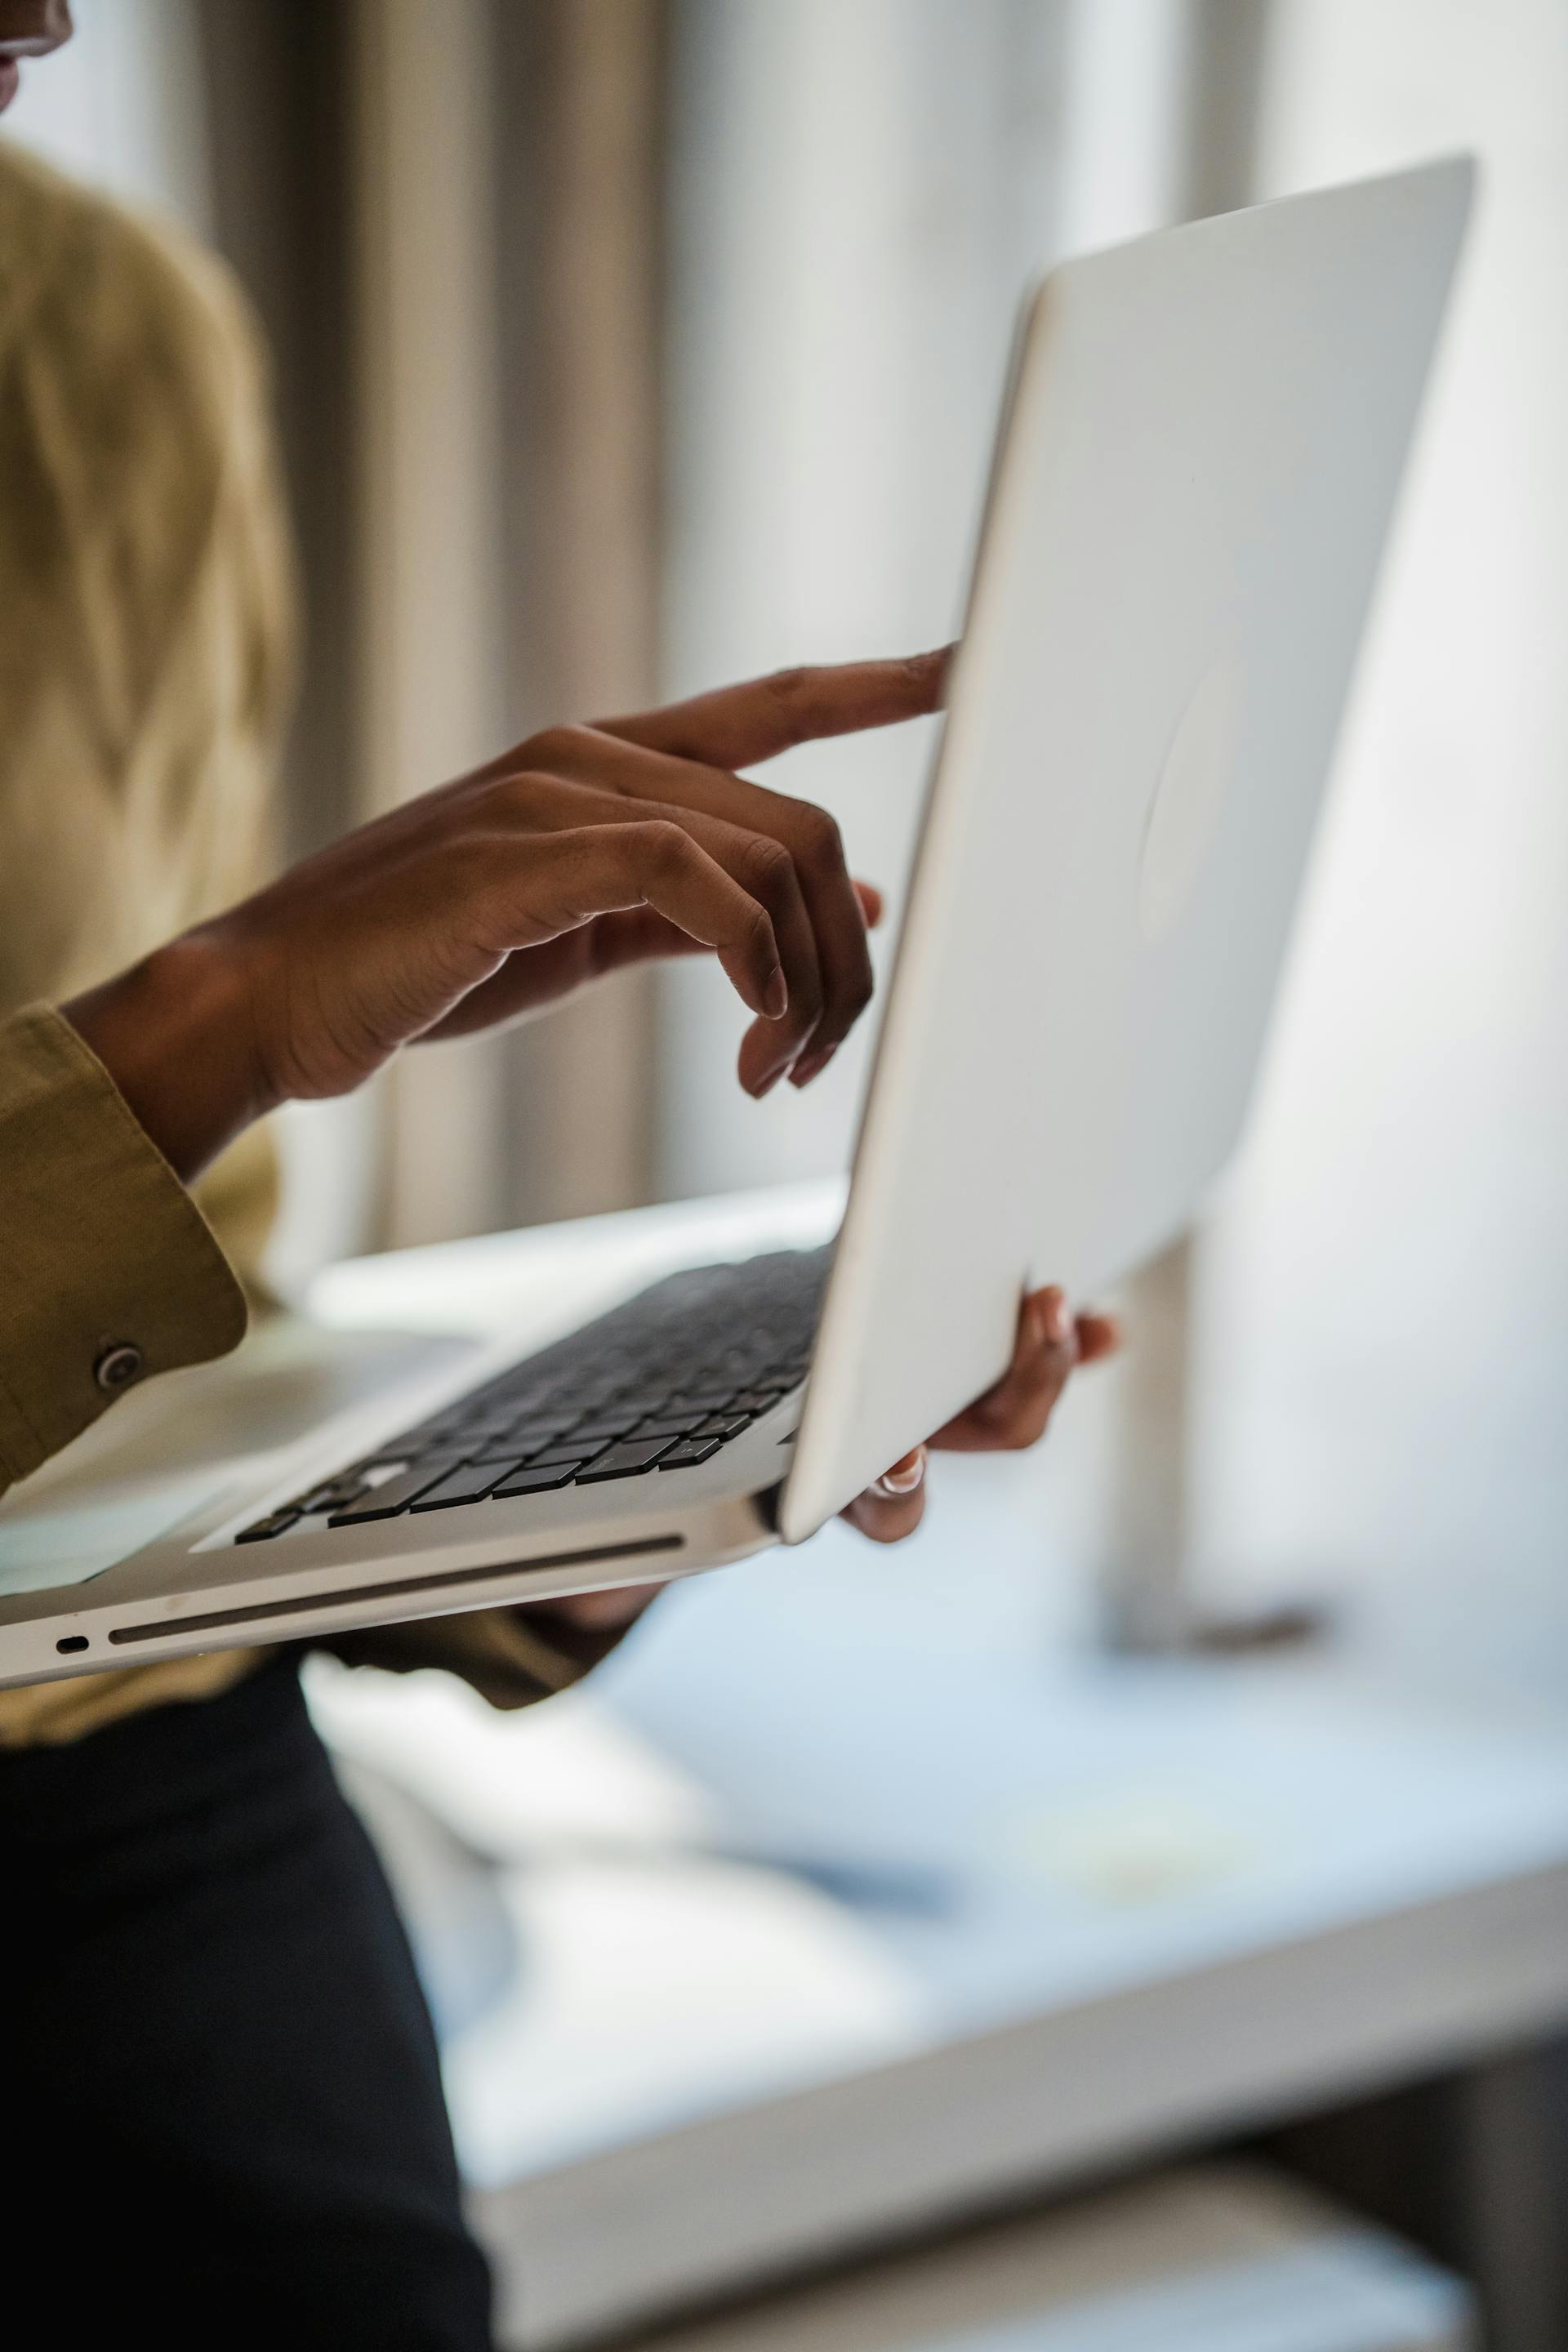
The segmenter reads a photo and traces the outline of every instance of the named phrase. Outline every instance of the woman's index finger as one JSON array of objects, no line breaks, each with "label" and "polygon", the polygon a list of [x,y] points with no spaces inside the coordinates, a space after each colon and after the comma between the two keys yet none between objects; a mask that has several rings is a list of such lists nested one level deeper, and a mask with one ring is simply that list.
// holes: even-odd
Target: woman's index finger
[{"label": "woman's index finger", "polygon": [[651,751],[731,771],[757,764],[807,741],[892,725],[933,712],[942,704],[952,649],[945,647],[910,657],[787,669],[641,714],[596,722],[601,731]]}]

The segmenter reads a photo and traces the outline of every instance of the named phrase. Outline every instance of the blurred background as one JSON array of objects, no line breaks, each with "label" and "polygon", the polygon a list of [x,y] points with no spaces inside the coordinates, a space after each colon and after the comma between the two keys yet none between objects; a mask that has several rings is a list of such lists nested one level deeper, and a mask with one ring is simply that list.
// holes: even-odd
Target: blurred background
[{"label": "blurred background", "polygon": [[[300,848],[553,717],[600,713],[784,663],[918,647],[954,630],[1012,321],[1023,283],[1058,255],[1194,214],[1464,145],[1484,159],[1484,196],[1350,724],[1250,1151],[1173,1290],[1191,1337],[1185,1490],[1151,1502],[1225,1595],[1330,1581],[1396,1615],[1402,1645],[1469,1601],[1479,1559],[1496,1601],[1479,1632],[1505,1672],[1568,1674],[1568,1586],[1556,1573],[1568,1519],[1568,1079],[1562,1043],[1568,875],[1568,451],[1560,425],[1568,386],[1568,26],[1544,0],[82,0],[79,41],[25,88],[14,133],[216,241],[237,264],[270,330],[310,613],[304,692],[287,782],[289,836]],[[732,1084],[735,1014],[712,972],[625,983],[519,1037],[406,1062],[374,1101],[294,1113],[284,1124],[294,1180],[274,1262],[289,1288],[333,1255],[828,1170],[845,1164],[871,1028],[807,1097],[752,1105]],[[919,731],[798,755],[789,782],[834,806],[861,871],[900,896],[930,747]]]},{"label": "blurred background", "polygon": [[[300,850],[554,718],[604,714],[780,664],[917,649],[955,631],[1018,295],[1054,258],[1182,218],[1465,147],[1484,167],[1479,215],[1362,667],[1249,1148],[1197,1234],[1131,1287],[1129,1364],[1071,1402],[1037,1460],[953,1473],[909,1559],[868,1569],[843,1538],[665,1603],[563,1733],[484,1730],[426,1692],[322,1697],[367,1776],[409,1745],[407,1706],[435,1705],[431,1754],[473,1753],[472,1781],[445,1804],[457,1852],[518,1862],[471,1793],[480,1781],[602,1792],[591,1829],[761,1819],[761,1789],[792,1771],[777,1680],[789,1673],[845,1790],[875,1783],[878,1723],[862,1704],[868,1659],[976,1687],[1002,1659],[1073,1674],[1103,1629],[1133,1650],[1195,1627],[1243,1641],[1286,1601],[1322,1613],[1322,1650],[1394,1695],[1315,1777],[1349,1812],[1373,1785],[1476,1788],[1447,1737],[1482,1721],[1541,1730],[1518,1804],[1561,1803],[1555,1739],[1568,1676],[1568,14],[1558,0],[78,0],[79,42],[26,82],[6,131],[218,245],[241,274],[269,332],[309,617],[303,693],[284,787],[286,836]],[[732,1082],[737,1013],[710,971],[620,984],[521,1035],[405,1061],[372,1096],[281,1121],[289,1185],[273,1270],[290,1296],[345,1255],[830,1172],[847,1160],[868,1036],[805,1097],[751,1104]],[[725,1981],[794,1986],[681,2077],[722,2105],[774,2031],[771,2080],[905,2044],[916,2012],[880,1946],[793,1963],[798,1877],[752,1868],[699,1935]],[[1064,1828],[1052,1776],[1118,1749],[1100,1719],[1029,1766],[1031,1853],[1119,1854],[1150,1904],[1226,1879],[1233,1832],[1172,1796],[1162,1761],[1197,1732],[1131,1667],[1115,1702],[1142,1763]],[[605,2021],[657,2014],[590,1969],[574,2027],[526,2045],[554,2139],[471,2116],[470,2165],[493,2188],[633,2139],[668,2109],[618,2107],[632,2063]],[[931,746],[926,730],[796,755],[787,783],[833,806],[859,871],[900,898]],[[447,1853],[425,1958],[478,1984],[494,1918]],[[1492,2342],[1521,2351],[1568,2341],[1568,2305],[1517,2273],[1491,2292]],[[1205,1721],[1238,1701],[1267,1717],[1314,1672],[1296,1662],[1273,1685],[1181,1685]],[[800,2343],[915,2341],[819,2315]],[[1459,2343],[1457,2303],[1418,2334],[1354,2342]],[[1396,1706],[1420,1710],[1414,1747],[1379,1748]],[[1503,1798],[1480,1847],[1496,1861],[1517,1817]],[[673,1979],[693,1985],[689,1948],[667,1917]],[[873,1806],[862,1864],[898,1843]],[[818,1961],[833,2000],[790,2009]],[[492,2043],[455,2069],[499,2080]]]}]

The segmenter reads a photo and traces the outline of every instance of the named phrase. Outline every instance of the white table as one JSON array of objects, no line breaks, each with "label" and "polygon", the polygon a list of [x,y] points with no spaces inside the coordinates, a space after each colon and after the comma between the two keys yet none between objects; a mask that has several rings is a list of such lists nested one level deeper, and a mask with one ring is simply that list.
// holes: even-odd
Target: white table
[{"label": "white table", "polygon": [[[874,1552],[841,1530],[673,1591],[584,1699],[486,1727],[459,1696],[420,1698],[438,1780],[460,1738],[478,1741],[468,1781],[489,1798],[611,1765],[595,1835],[642,1809],[637,1834],[677,1847],[663,1874],[612,1852],[512,1872],[509,1895],[540,1968],[447,2052],[454,2116],[504,2279],[526,2273],[530,2344],[564,2343],[617,2320],[1033,2189],[1068,2183],[1471,2062],[1568,2026],[1568,1738],[1551,1727],[1435,1713],[1357,1675],[1354,1661],[1115,1664],[1049,1629],[1052,1562],[1037,1509],[1051,1465],[949,1464],[927,1531],[896,1555]],[[544,1332],[605,1285],[629,1236],[650,1276],[670,1265],[819,1234],[833,1216],[834,1189],[815,1187],[486,1239],[332,1269],[311,1301],[330,1322],[484,1331],[525,1319]],[[893,1871],[892,1899],[840,1902],[790,1869],[745,1868],[743,1852],[819,1858],[847,1885],[860,1866]],[[371,1753],[407,1694],[324,1696],[350,1744],[365,1723]],[[729,1861],[680,1855],[694,1835],[723,1845]]]}]

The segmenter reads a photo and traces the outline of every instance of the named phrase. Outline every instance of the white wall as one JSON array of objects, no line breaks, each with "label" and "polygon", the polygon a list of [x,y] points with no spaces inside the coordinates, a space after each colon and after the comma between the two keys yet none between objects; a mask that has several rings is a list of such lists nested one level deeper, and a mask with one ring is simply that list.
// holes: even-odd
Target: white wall
[{"label": "white wall", "polygon": [[1199,1546],[1225,1591],[1314,1587],[1341,1591],[1403,1657],[1436,1652],[1516,1690],[1527,1675],[1560,1695],[1568,1669],[1568,16],[1556,0],[1279,0],[1262,156],[1266,194],[1369,171],[1457,146],[1477,151],[1485,174],[1473,244],[1360,684],[1253,1149],[1207,1248],[1205,1286]]}]

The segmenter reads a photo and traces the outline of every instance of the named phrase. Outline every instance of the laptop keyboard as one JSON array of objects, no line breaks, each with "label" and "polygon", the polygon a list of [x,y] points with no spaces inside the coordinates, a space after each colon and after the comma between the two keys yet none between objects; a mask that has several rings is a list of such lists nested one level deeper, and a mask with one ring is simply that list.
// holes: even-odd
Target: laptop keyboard
[{"label": "laptop keyboard", "polygon": [[336,1476],[321,1481],[236,1537],[242,1543],[271,1539],[309,1520],[326,1527],[345,1527],[689,1467],[706,1463],[800,1384],[806,1372],[832,1255],[830,1246],[811,1252],[788,1252],[676,1274],[456,1401]]}]

